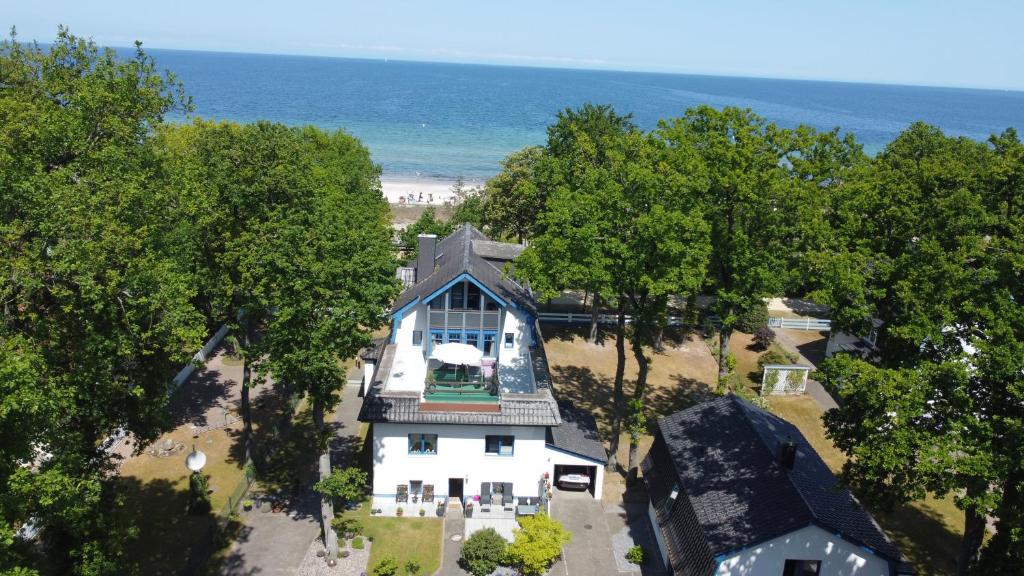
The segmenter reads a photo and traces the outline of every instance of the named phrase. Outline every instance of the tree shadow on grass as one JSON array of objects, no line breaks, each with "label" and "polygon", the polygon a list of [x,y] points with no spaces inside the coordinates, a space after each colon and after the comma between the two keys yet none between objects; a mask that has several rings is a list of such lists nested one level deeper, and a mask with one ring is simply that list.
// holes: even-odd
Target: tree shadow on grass
[{"label": "tree shadow on grass", "polygon": [[941,514],[932,508],[928,502],[919,502],[912,505],[908,504],[898,506],[890,513],[875,512],[874,516],[893,540],[910,563],[914,565],[919,576],[940,576],[956,574],[956,557],[962,535],[950,530]]},{"label": "tree shadow on grass", "polygon": [[572,365],[573,366],[554,366],[552,375],[555,388],[559,399],[571,401],[577,408],[593,414],[606,431],[610,428],[614,399],[614,387],[612,379],[596,374],[589,367]]},{"label": "tree shadow on grass", "polygon": [[119,513],[138,527],[138,538],[127,547],[127,560],[139,573],[156,575],[197,574],[203,573],[211,558],[229,545],[233,538],[244,531],[237,522],[228,522],[225,531],[220,529],[213,513],[197,515],[186,512],[189,498],[188,489],[166,479],[159,479],[143,482],[134,477],[119,477],[114,480],[125,501]]},{"label": "tree shadow on grass", "polygon": [[698,380],[682,376],[677,374],[672,376],[673,385],[652,387],[647,391],[647,405],[652,412],[659,416],[666,416],[687,408],[710,398],[711,390],[706,384]]},{"label": "tree shadow on grass", "polygon": [[[586,341],[589,335],[590,328],[589,323],[583,324],[568,324],[553,322],[542,322],[541,327],[545,340],[556,340],[570,342],[577,340],[581,340]],[[596,345],[605,345],[606,342],[613,343],[614,338],[614,327],[606,325],[599,325]]]},{"label": "tree shadow on grass", "polygon": [[219,406],[225,409],[229,409],[231,404],[229,400],[234,383],[218,370],[205,367],[198,370],[180,387],[176,390],[169,402],[170,427],[175,428],[190,423],[195,426],[200,427],[209,425],[207,414],[212,408]]}]

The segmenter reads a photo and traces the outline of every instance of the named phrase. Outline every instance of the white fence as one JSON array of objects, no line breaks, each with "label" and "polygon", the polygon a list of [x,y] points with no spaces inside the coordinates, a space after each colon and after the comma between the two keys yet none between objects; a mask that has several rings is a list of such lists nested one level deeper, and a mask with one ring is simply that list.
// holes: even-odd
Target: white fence
[{"label": "white fence", "polygon": [[[547,322],[573,324],[590,324],[592,317],[591,313],[555,313],[543,312],[538,314],[538,319],[543,322]],[[598,324],[613,325],[617,323],[617,315],[613,314],[599,314],[598,319]],[[668,319],[668,326],[679,326],[683,325],[683,317],[671,316]],[[625,320],[627,324],[631,323],[632,319],[630,315],[626,315]]]},{"label": "white fence", "polygon": [[169,387],[168,394],[171,394],[187,380],[196,369],[198,365],[206,361],[208,357],[228,333],[228,325],[223,325],[206,343],[193,357],[191,361],[184,367],[179,372],[174,378],[171,385]]},{"label": "white fence", "polygon": [[770,317],[768,322],[768,326],[773,328],[796,329],[800,330],[823,331],[831,331],[831,323],[829,319],[807,318],[792,318]]}]

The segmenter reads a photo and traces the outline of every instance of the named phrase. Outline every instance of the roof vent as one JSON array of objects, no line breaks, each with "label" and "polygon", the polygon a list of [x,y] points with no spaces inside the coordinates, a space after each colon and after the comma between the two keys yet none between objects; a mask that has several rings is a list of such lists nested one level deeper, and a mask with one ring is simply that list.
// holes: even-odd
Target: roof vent
[{"label": "roof vent", "polygon": [[795,442],[791,440],[786,441],[781,443],[779,453],[779,461],[782,466],[788,470],[793,470],[797,452],[797,446]]}]

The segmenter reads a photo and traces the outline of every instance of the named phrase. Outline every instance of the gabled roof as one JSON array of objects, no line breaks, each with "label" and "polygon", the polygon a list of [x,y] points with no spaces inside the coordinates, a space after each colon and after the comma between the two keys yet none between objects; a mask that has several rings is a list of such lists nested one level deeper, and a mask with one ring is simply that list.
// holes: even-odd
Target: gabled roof
[{"label": "gabled roof", "polygon": [[[735,552],[813,524],[869,549],[894,563],[901,561],[899,551],[848,491],[838,487],[836,478],[796,427],[782,419],[731,394],[693,407],[660,420],[658,437],[644,468],[653,501],[657,507],[664,504],[675,484],[686,498],[688,522],[698,526],[675,526],[670,531],[677,541],[669,543],[679,550],[705,549],[714,556]],[[781,465],[778,458],[781,443],[793,441],[797,447],[797,456],[792,471]],[[686,541],[680,534],[700,534],[701,542]],[[659,520],[677,516],[667,509],[659,514]]]},{"label": "gabled roof", "polygon": [[567,401],[558,402],[561,419],[561,425],[548,428],[546,443],[556,449],[574,454],[602,463],[607,463],[607,457],[600,439],[595,418],[589,413],[577,408]]},{"label": "gabled roof", "polygon": [[416,283],[401,293],[392,310],[392,314],[416,300],[426,298],[465,272],[500,298],[517,305],[535,315],[536,311],[534,299],[528,290],[505,274],[500,267],[503,262],[515,257],[523,248],[518,245],[491,241],[472,225],[464,224],[437,244],[434,271],[424,278],[418,278]]}]

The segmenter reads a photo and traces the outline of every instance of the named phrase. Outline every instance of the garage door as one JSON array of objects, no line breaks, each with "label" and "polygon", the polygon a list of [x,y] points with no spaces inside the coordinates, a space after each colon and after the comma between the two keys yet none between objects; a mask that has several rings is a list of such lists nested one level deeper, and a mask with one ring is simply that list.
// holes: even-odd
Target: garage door
[{"label": "garage door", "polygon": [[[565,490],[585,490],[594,496],[597,474],[597,466],[563,465],[554,465],[555,483],[558,488]],[[589,479],[588,484],[579,484],[575,481],[571,484],[563,484],[563,476],[582,475]],[[578,478],[572,478],[572,480],[578,480]]]}]

